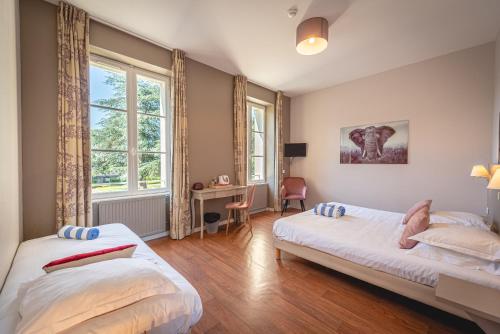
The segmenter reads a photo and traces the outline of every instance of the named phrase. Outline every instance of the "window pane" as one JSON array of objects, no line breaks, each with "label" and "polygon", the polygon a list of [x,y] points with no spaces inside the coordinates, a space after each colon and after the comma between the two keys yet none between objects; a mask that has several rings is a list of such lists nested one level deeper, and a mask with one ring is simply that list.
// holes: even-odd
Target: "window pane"
[{"label": "window pane", "polygon": [[163,83],[157,81],[153,79],[148,78],[141,76],[137,76],[137,107],[139,112],[157,115],[165,115],[164,109],[165,109],[162,105],[162,100],[161,95],[164,90]]},{"label": "window pane", "polygon": [[255,155],[259,156],[263,156],[264,154],[264,133],[251,132],[250,135],[250,151],[249,155],[251,156]]},{"label": "window pane", "polygon": [[250,181],[264,181],[264,158],[262,157],[252,157],[248,160],[250,160],[249,171]]},{"label": "window pane", "polygon": [[115,150],[127,150],[127,115],[125,112],[117,111],[95,107],[91,107],[91,145],[92,149]]},{"label": "window pane", "polygon": [[93,63],[90,67],[90,100],[92,104],[115,108],[124,110],[127,109],[126,94],[126,72],[118,69]]},{"label": "window pane", "polygon": [[140,190],[151,189],[166,188],[166,154],[161,154],[143,153],[138,155],[138,161],[139,175],[138,187]]},{"label": "window pane", "polygon": [[264,109],[255,107],[256,106],[251,106],[250,115],[251,126],[251,130],[256,131],[263,132],[264,130]]},{"label": "window pane", "polygon": [[137,114],[138,128],[137,127],[138,134],[138,151],[144,151],[165,152],[166,148],[165,119],[160,117]]},{"label": "window pane", "polygon": [[92,151],[92,185],[93,193],[97,193],[117,191],[125,191],[128,189],[127,182],[127,162],[128,164],[127,156],[128,154],[124,152],[104,152]]}]

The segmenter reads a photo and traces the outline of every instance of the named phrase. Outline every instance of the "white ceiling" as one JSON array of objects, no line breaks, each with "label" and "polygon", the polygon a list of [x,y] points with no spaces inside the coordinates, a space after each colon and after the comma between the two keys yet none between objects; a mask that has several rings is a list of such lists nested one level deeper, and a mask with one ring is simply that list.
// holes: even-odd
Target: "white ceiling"
[{"label": "white ceiling", "polygon": [[[275,90],[282,89],[287,95],[294,96],[434,57],[494,40],[500,28],[500,0],[149,0],[145,1],[129,0],[69,0],[74,4],[88,11],[92,16],[167,46],[184,49],[191,58],[233,74],[242,73],[252,81]],[[330,21],[329,45],[326,51],[316,56],[300,56],[295,50],[295,30],[300,21],[313,16],[324,16]],[[298,15],[292,19],[287,18],[287,9],[294,5],[298,7]]]}]

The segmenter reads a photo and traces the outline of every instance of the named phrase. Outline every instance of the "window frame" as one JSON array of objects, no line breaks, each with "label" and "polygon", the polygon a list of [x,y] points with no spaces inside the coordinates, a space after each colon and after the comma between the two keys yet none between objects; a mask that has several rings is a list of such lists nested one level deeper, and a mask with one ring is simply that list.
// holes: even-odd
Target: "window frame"
[{"label": "window frame", "polygon": [[[267,183],[267,173],[266,169],[267,153],[267,123],[266,118],[267,106],[263,104],[257,103],[247,99],[246,103],[247,111],[247,184],[263,184]],[[263,178],[260,180],[252,180],[250,173],[250,161],[252,157],[262,157],[263,163]],[[263,121],[263,132],[252,130],[251,117],[251,113],[250,111],[252,106],[264,110]],[[250,155],[250,142],[252,133],[263,133],[263,155]]]},{"label": "window frame", "polygon": [[[118,109],[96,105],[90,103],[90,88],[89,91],[89,113],[91,107],[95,107],[127,113],[127,155],[128,159],[127,170],[127,182],[128,190],[124,191],[116,191],[92,193],[92,198],[96,200],[117,198],[124,197],[132,197],[156,194],[169,194],[171,182],[171,100],[172,78],[170,73],[165,74],[155,72],[93,53],[90,54],[90,65],[96,64],[101,66],[115,68],[126,72],[126,97],[127,107],[126,111]],[[137,133],[138,129],[138,114],[143,115],[149,115],[163,119],[165,128],[165,152],[149,152],[156,153],[165,154],[166,158],[166,186],[161,188],[153,189],[139,189],[139,184],[138,137]],[[163,82],[165,86],[164,93],[160,95],[161,102],[164,106],[165,110],[165,115],[152,115],[138,112],[137,103],[137,77],[139,76]],[[126,152],[119,150],[93,150],[91,147],[91,151]]]}]

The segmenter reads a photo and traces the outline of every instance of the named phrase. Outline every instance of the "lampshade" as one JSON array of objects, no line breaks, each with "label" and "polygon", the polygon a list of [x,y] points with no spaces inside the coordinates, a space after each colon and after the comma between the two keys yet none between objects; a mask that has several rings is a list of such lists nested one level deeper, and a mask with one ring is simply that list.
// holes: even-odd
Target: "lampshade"
[{"label": "lampshade", "polygon": [[471,172],[471,176],[476,177],[483,177],[489,179],[490,177],[490,175],[487,169],[482,165],[474,165]]},{"label": "lampshade", "polygon": [[496,190],[500,190],[500,171],[498,170],[497,170],[491,179],[487,187],[487,189]]},{"label": "lampshade", "polygon": [[490,175],[493,176],[498,168],[499,169],[500,169],[500,165],[498,164],[494,164],[496,165],[491,165],[490,170]]},{"label": "lampshade", "polygon": [[296,35],[296,49],[299,54],[306,55],[312,55],[317,54],[323,51],[327,48],[328,42],[328,21],[324,18],[319,17],[315,17],[306,20],[300,23],[297,28]]}]

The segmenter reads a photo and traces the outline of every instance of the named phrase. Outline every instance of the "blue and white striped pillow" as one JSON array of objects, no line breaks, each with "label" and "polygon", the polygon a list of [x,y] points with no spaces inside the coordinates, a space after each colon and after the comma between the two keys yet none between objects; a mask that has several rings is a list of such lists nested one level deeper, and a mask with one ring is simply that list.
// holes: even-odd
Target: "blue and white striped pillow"
[{"label": "blue and white striped pillow", "polygon": [[90,228],[82,227],[78,227],[70,225],[64,225],[58,232],[58,237],[61,238],[71,239],[86,240],[91,240],[96,239],[99,235],[99,229],[94,227]]},{"label": "blue and white striped pillow", "polygon": [[345,215],[345,208],[342,206],[336,206],[332,204],[324,203],[318,203],[314,208],[314,212],[316,215],[320,215],[324,216],[329,217],[339,218]]}]

